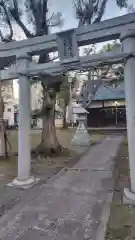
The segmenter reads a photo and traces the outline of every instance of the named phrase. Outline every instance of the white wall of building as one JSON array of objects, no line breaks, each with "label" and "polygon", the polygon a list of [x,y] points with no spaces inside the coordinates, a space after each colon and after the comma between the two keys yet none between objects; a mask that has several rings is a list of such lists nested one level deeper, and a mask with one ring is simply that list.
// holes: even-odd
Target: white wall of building
[{"label": "white wall of building", "polygon": [[2,98],[3,96],[4,108],[3,119],[8,121],[8,125],[11,126],[12,126],[16,123],[14,121],[15,105],[17,104],[16,100],[14,96],[14,88],[13,81],[5,81],[2,85],[1,90]]},{"label": "white wall of building", "polygon": [[33,84],[31,88],[31,109],[33,110],[40,109],[42,105],[42,87],[40,83],[36,83],[38,84]]},{"label": "white wall of building", "polygon": [[[34,110],[41,109],[42,105],[42,87],[40,83],[36,83],[38,84],[33,84],[31,88],[31,109]],[[43,122],[41,118],[38,118],[37,121],[37,128],[40,128],[38,129],[42,128]]]},{"label": "white wall of building", "polygon": [[43,124],[43,120],[41,119],[37,119],[37,128],[42,129]]},{"label": "white wall of building", "polygon": [[14,103],[6,103],[4,108],[3,119],[7,121],[8,121],[8,125],[11,126],[15,125],[14,124]]}]

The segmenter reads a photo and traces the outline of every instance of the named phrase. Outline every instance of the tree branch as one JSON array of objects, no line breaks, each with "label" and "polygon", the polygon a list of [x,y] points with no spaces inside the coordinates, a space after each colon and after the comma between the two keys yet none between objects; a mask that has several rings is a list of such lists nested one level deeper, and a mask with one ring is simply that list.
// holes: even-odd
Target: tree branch
[{"label": "tree branch", "polygon": [[50,22],[54,16],[54,14],[53,12],[51,16],[48,20],[47,18],[47,22]]},{"label": "tree branch", "polygon": [[44,113],[43,109],[36,109],[32,111],[31,116],[34,118],[40,118],[44,116],[45,112]]},{"label": "tree branch", "polygon": [[33,15],[35,19],[35,23],[36,23],[37,17],[37,13],[34,3],[36,1],[32,0],[28,0],[30,1],[30,7],[32,11]]},{"label": "tree branch", "polygon": [[10,32],[10,33],[7,39],[4,39],[3,34],[2,36],[2,32],[0,32],[0,35],[3,42],[5,41],[8,42],[6,41],[11,41],[13,37],[13,30],[10,19],[9,14],[7,10],[6,6],[3,0],[1,0],[0,5],[2,8],[3,8],[6,19],[6,21],[8,25]]},{"label": "tree branch", "polygon": [[47,26],[52,27],[56,27],[61,26],[62,22],[60,21],[61,22],[57,22],[53,24],[50,24]]},{"label": "tree branch", "polygon": [[52,18],[48,24],[49,27],[55,27],[59,26],[59,27],[63,25],[64,18],[63,20],[62,15],[60,12],[58,12],[52,16]]},{"label": "tree branch", "polygon": [[14,7],[9,9],[10,12],[12,16],[17,23],[23,31],[25,34],[27,38],[35,37],[34,36],[34,35],[30,33],[30,31],[26,28],[25,24],[21,21],[19,12],[17,0],[13,0]]},{"label": "tree branch", "polygon": [[96,13],[98,10],[99,5],[100,1],[101,0],[97,0],[96,4],[94,6],[94,12]]},{"label": "tree branch", "polygon": [[20,18],[16,19],[14,18],[18,24],[25,34],[27,38],[31,38],[35,36],[34,35],[30,33],[30,32],[25,26],[21,20]]},{"label": "tree branch", "polygon": [[[48,34],[48,30],[47,17],[47,13],[48,11],[47,6],[48,0],[42,0],[42,1],[40,0],[38,4],[38,6],[39,12],[38,10],[38,15],[41,15],[39,23],[39,28],[38,26],[37,33],[39,37],[39,35]],[[38,18],[37,21],[38,23]]]},{"label": "tree branch", "polygon": [[109,0],[103,0],[101,4],[101,5],[98,15],[94,21],[93,23],[95,23],[100,22],[104,13],[106,6],[106,5],[108,1]]},{"label": "tree branch", "polygon": [[[29,9],[32,13],[33,18],[34,16],[34,20],[36,28],[36,35],[39,35],[39,32],[41,28],[42,11],[41,5],[41,1],[38,1],[38,3],[35,3],[35,0],[29,0],[29,4],[30,4],[29,8],[31,9]],[[40,13],[40,18],[39,16]]]},{"label": "tree branch", "polygon": [[3,36],[1,29],[0,31],[0,36],[1,40],[3,43],[7,43],[11,41],[13,40],[8,37],[7,38]]},{"label": "tree branch", "polygon": [[59,57],[55,57],[51,59],[50,60],[50,61],[54,61],[58,59],[59,59]]},{"label": "tree branch", "polygon": [[47,6],[48,0],[43,0],[43,5],[42,10],[43,8],[42,15],[42,26],[46,34],[46,31],[48,34],[47,20],[47,14],[48,10]]},{"label": "tree branch", "polygon": [[0,37],[2,42],[4,42],[4,35],[3,37],[2,33],[0,29]]},{"label": "tree branch", "polygon": [[82,0],[74,0],[73,4],[74,2],[74,6],[76,10],[76,16],[78,20],[79,18],[79,24],[77,25],[82,26],[84,25],[84,19],[82,5]]},{"label": "tree branch", "polygon": [[118,6],[121,8],[125,7],[126,9],[128,6],[128,0],[116,0]]}]

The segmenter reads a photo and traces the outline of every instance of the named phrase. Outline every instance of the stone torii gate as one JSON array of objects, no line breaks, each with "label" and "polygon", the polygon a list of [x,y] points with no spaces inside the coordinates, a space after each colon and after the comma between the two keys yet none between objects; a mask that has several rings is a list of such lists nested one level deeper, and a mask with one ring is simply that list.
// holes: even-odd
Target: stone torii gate
[{"label": "stone torii gate", "polygon": [[[4,44],[0,43],[0,63],[9,60],[13,62],[16,61],[16,64],[9,69],[0,70],[0,80],[6,80],[19,78],[19,92],[20,96],[19,103],[19,127],[18,172],[17,178],[13,181],[12,185],[26,187],[30,186],[36,182],[36,179],[30,175],[31,169],[30,142],[30,83],[29,78],[43,74],[48,74],[52,77],[65,72],[78,69],[83,70],[92,69],[93,67],[102,66],[111,63],[124,63],[125,67],[125,83],[126,101],[127,121],[129,152],[131,183],[131,190],[125,191],[125,193],[130,199],[135,199],[135,149],[134,145],[135,141],[135,14],[134,13],[104,21],[103,22],[70,30],[56,34],[52,34],[47,36],[43,36],[17,42],[13,42]],[[122,49],[120,49],[116,52],[109,52],[102,54],[98,54],[84,57],[80,57],[79,54],[78,47],[90,44],[93,44],[105,41],[113,40],[120,39],[122,43]],[[31,57],[34,55],[38,55],[43,51],[50,52],[55,51],[59,52],[60,61],[51,63],[37,64],[31,61]]]}]

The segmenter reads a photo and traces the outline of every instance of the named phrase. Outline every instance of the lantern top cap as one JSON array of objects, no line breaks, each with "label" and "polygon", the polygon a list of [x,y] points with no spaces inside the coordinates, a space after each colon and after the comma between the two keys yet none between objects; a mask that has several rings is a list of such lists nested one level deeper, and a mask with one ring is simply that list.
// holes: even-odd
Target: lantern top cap
[{"label": "lantern top cap", "polygon": [[84,108],[80,105],[82,104],[74,104],[73,109],[74,107],[74,114],[85,114],[89,112]]}]

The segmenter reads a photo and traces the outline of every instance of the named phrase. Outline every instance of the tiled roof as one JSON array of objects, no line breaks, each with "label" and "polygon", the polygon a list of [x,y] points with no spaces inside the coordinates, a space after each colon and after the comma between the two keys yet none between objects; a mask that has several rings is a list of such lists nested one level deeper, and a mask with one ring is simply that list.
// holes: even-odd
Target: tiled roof
[{"label": "tiled roof", "polygon": [[124,83],[123,81],[122,83],[121,83],[116,87],[115,88],[111,85],[112,86],[107,85],[109,86],[105,85],[101,85],[98,89],[93,99],[94,100],[96,101],[101,100],[99,101],[104,100],[110,100],[123,99],[125,98]]}]

